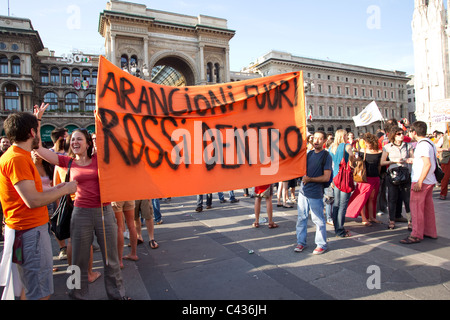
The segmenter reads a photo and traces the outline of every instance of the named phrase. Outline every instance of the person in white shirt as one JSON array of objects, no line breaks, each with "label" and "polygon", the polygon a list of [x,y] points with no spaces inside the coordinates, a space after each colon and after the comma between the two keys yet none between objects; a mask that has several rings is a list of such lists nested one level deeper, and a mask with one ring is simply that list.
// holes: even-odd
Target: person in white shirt
[{"label": "person in white shirt", "polygon": [[404,244],[409,244],[418,243],[422,241],[424,237],[437,239],[437,232],[435,218],[434,202],[432,197],[433,189],[437,182],[434,172],[436,167],[436,160],[437,152],[434,143],[426,137],[427,129],[426,123],[417,120],[412,126],[412,137],[417,143],[414,153],[414,159],[412,167],[411,179],[412,183],[411,188],[410,205],[412,220],[412,231],[409,237],[399,241]]}]

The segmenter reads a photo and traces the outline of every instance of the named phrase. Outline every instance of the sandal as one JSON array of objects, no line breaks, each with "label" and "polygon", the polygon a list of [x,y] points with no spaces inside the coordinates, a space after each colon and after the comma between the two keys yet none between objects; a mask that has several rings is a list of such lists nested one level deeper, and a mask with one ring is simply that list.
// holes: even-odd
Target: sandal
[{"label": "sandal", "polygon": [[348,230],[345,230],[344,235],[336,235],[336,237],[341,238],[347,238],[352,237],[352,236]]},{"label": "sandal", "polygon": [[252,227],[255,228],[259,228],[260,224],[259,226],[259,223],[256,222],[252,224]]},{"label": "sandal", "polygon": [[400,243],[405,244],[412,244],[419,243],[422,241],[419,238],[411,236],[408,236],[408,237],[400,241]]},{"label": "sandal", "polygon": [[159,246],[155,240],[153,239],[149,241],[149,246],[153,249],[157,249]]},{"label": "sandal", "polygon": [[368,222],[362,222],[362,225],[367,227],[371,227],[373,225],[371,223],[367,221]]},{"label": "sandal", "polygon": [[388,229],[393,230],[395,229],[395,222],[394,221],[390,221],[388,227]]},{"label": "sandal", "polygon": [[275,223],[269,223],[268,228],[271,229],[278,228],[279,226]]}]

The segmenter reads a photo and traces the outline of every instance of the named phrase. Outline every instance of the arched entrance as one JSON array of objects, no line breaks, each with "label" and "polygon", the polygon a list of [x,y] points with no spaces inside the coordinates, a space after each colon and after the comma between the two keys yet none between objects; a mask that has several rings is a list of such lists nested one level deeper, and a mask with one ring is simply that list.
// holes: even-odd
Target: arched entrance
[{"label": "arched entrance", "polygon": [[235,31],[228,28],[228,23],[225,19],[202,15],[194,16],[182,15],[175,13],[158,11],[141,4],[119,1],[110,1],[100,15],[99,26],[99,32],[105,39],[106,58],[114,64],[120,66],[131,63],[131,58],[140,70],[150,71],[147,77],[144,73],[144,79],[150,78],[150,73],[154,72],[155,82],[163,84],[167,83],[190,86],[217,83],[225,83],[230,81],[229,50],[229,42],[235,36]]},{"label": "arched entrance", "polygon": [[151,82],[164,85],[173,86],[191,86],[195,85],[195,77],[191,67],[185,61],[178,57],[173,56],[169,56],[161,59],[157,61],[154,65],[152,69],[151,76]]}]

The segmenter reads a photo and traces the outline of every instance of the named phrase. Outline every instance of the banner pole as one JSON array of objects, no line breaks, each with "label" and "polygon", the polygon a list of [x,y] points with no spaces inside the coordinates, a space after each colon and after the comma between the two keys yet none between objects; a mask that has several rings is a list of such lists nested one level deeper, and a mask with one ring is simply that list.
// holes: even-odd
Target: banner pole
[{"label": "banner pole", "polygon": [[109,265],[108,254],[107,244],[106,239],[105,225],[104,214],[103,207],[103,203],[101,200],[102,221],[103,233],[104,240],[105,252],[105,259],[107,267]]}]

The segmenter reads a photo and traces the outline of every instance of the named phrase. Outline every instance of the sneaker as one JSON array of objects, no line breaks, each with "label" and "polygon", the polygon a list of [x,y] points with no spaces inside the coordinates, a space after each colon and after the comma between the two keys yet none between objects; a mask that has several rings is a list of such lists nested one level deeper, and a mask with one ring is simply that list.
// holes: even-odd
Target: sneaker
[{"label": "sneaker", "polygon": [[194,210],[197,212],[202,212],[203,208],[202,207],[198,207]]},{"label": "sneaker", "polygon": [[324,249],[320,247],[318,247],[313,251],[313,255],[319,255],[324,253],[328,250],[326,249]]},{"label": "sneaker", "polygon": [[300,245],[300,244],[296,246],[294,250],[296,252],[302,252],[305,248],[307,246]]},{"label": "sneaker", "polygon": [[228,201],[224,199],[225,200],[220,200],[220,203],[226,203]]},{"label": "sneaker", "polygon": [[66,260],[67,258],[67,247],[62,247],[60,250],[58,258],[60,260]]},{"label": "sneaker", "polygon": [[234,199],[230,201],[232,203],[236,203],[240,201],[239,199]]}]

